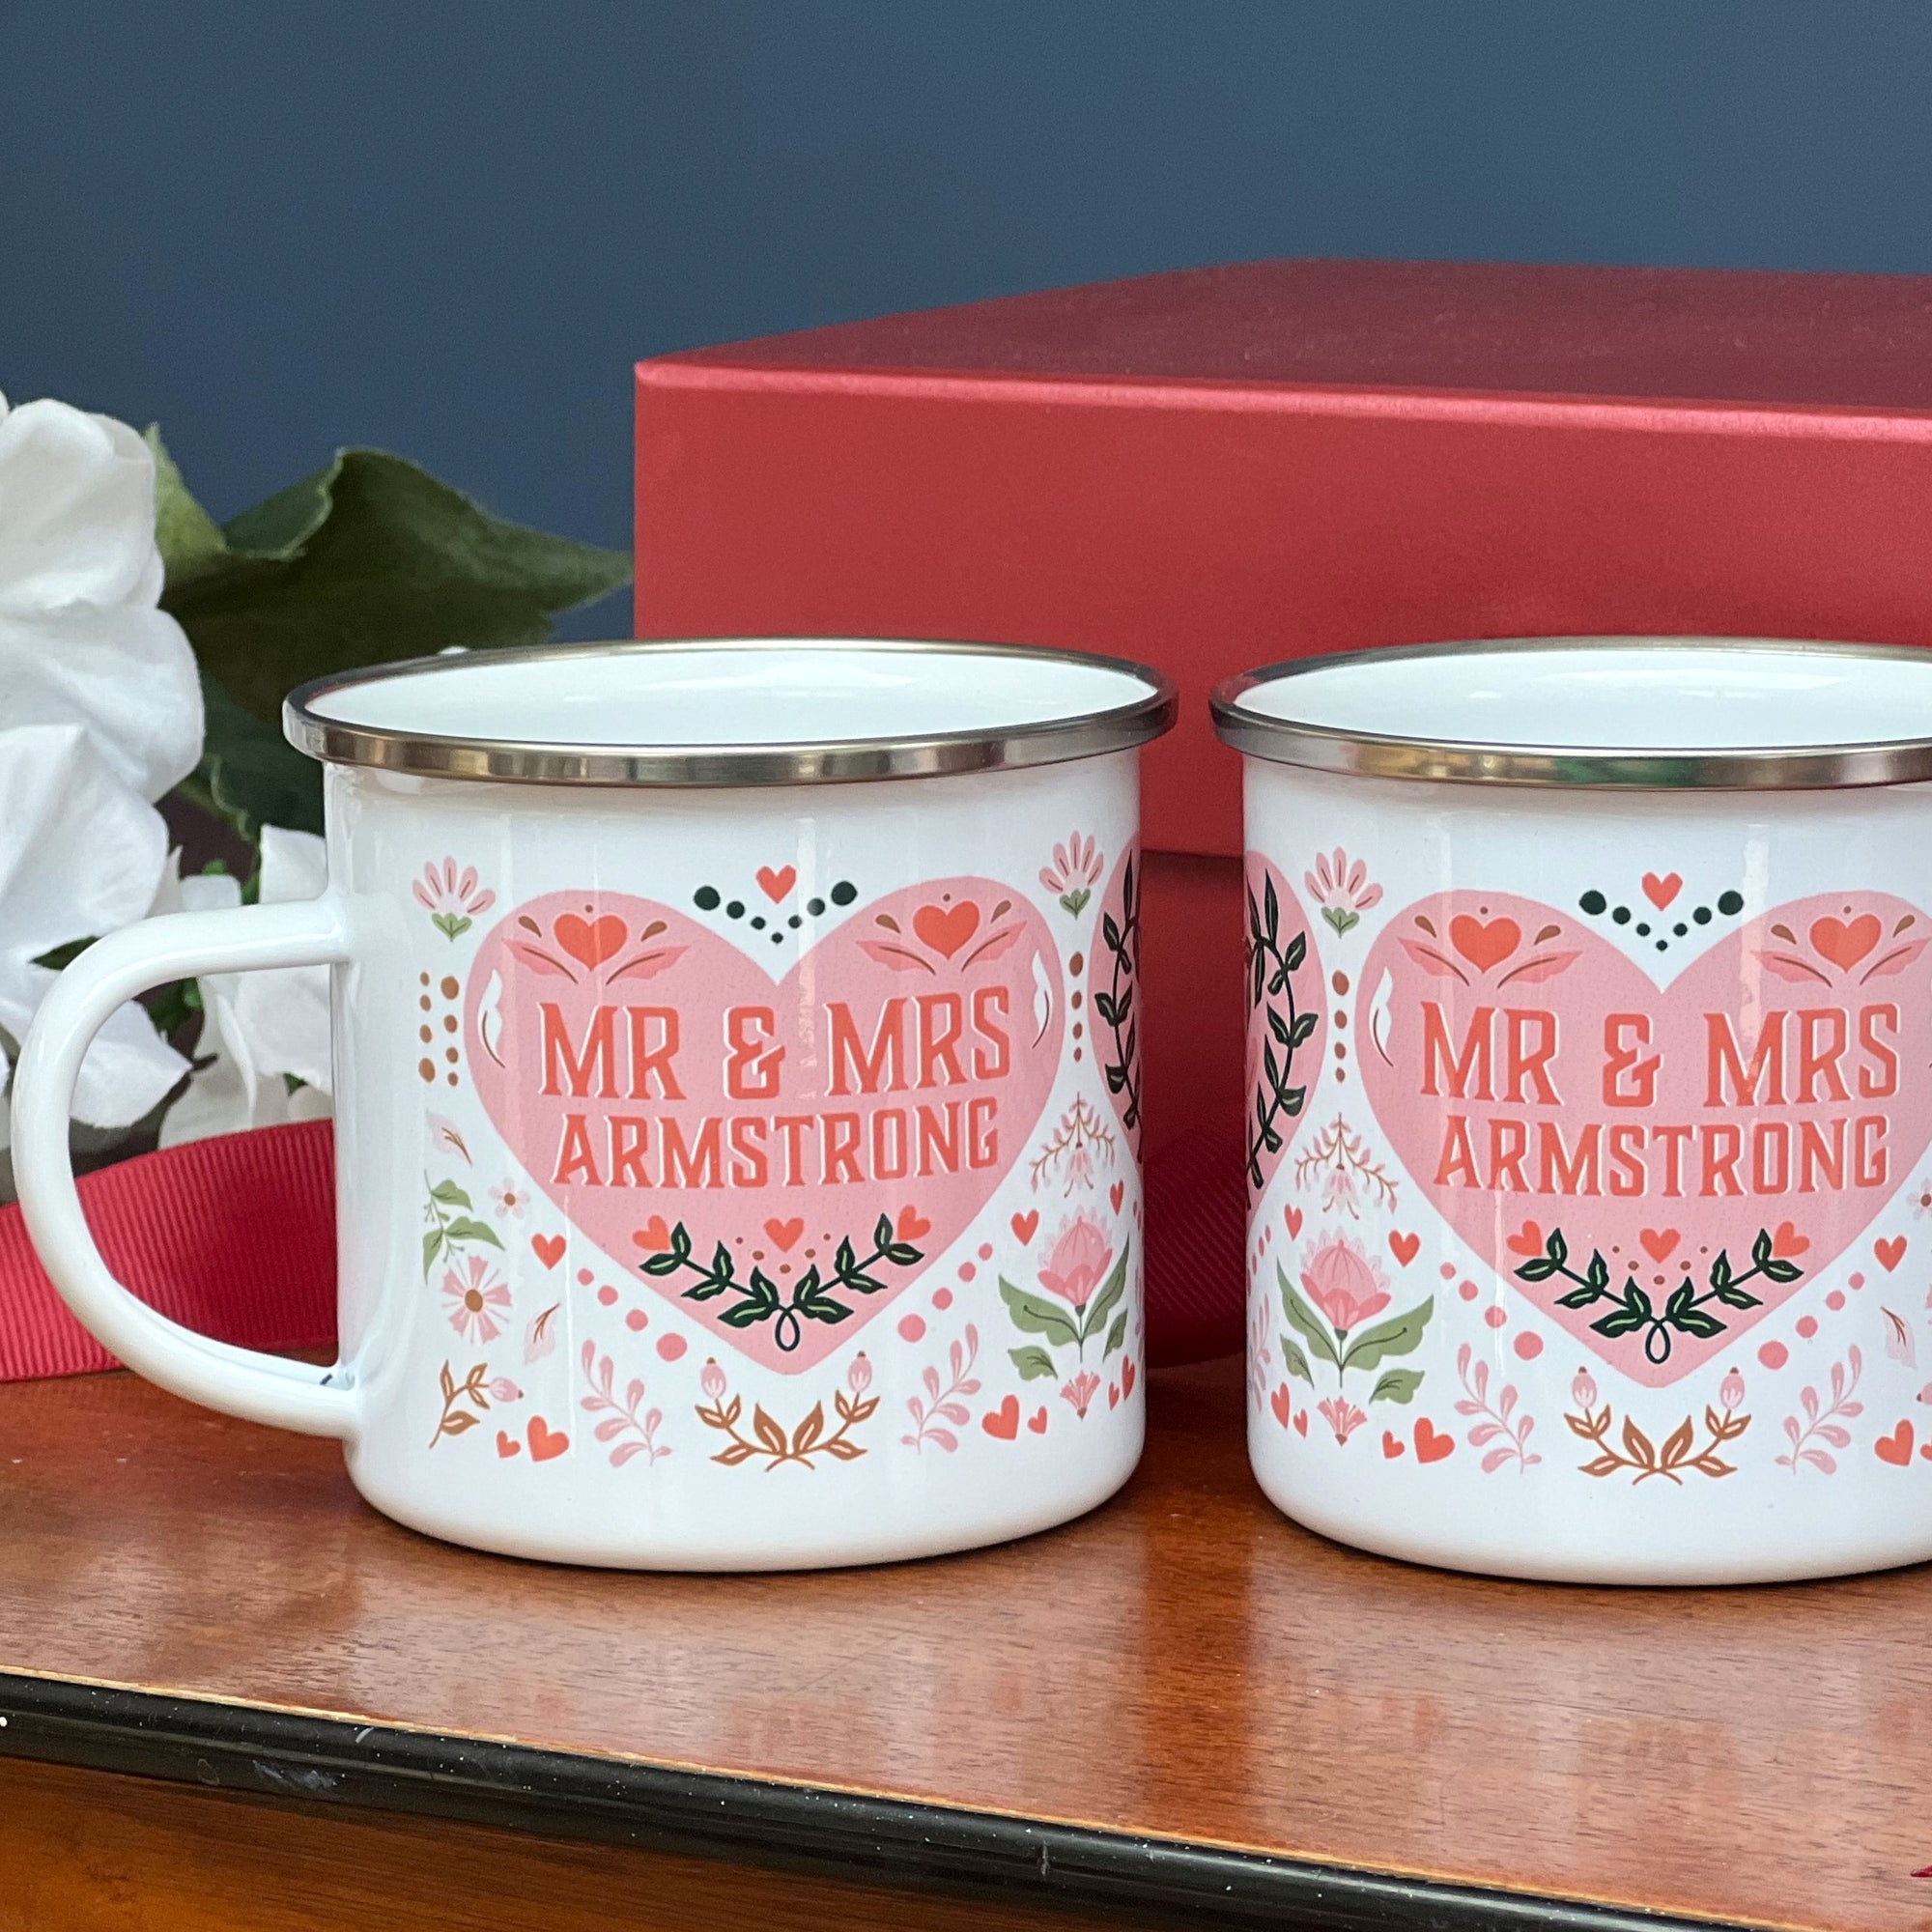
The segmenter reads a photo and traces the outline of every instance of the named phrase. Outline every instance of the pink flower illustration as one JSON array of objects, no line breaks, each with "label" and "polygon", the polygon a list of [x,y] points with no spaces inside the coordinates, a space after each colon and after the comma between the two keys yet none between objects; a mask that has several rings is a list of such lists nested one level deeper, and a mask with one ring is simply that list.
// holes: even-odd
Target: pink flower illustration
[{"label": "pink flower illustration", "polygon": [[707,1358],[700,1375],[700,1384],[703,1392],[709,1401],[715,1405],[722,1401],[726,1391],[727,1384],[724,1373],[715,1358]]},{"label": "pink flower illustration", "polygon": [[1077,1416],[1083,1420],[1094,1396],[1100,1387],[1100,1378],[1093,1371],[1083,1369],[1068,1382],[1062,1386],[1060,1393],[1074,1408]]},{"label": "pink flower illustration", "polygon": [[1318,1406],[1319,1411],[1328,1423],[1335,1435],[1338,1445],[1345,1445],[1350,1436],[1367,1418],[1362,1409],[1338,1395],[1323,1400]]},{"label": "pink flower illustration", "polygon": [[504,1376],[490,1380],[488,1391],[492,1399],[499,1403],[511,1403],[522,1399],[524,1392],[514,1381]]},{"label": "pink flower illustration", "polygon": [[1039,1281],[1048,1291],[1076,1309],[1084,1308],[1115,1259],[1111,1242],[1096,1218],[1084,1209],[1062,1227],[1045,1263],[1038,1269]]},{"label": "pink flower illustration", "polygon": [[1579,1369],[1573,1380],[1571,1392],[1572,1399],[1578,1408],[1586,1412],[1592,1409],[1598,1399],[1599,1391],[1592,1376],[1585,1370]]},{"label": "pink flower illustration", "polygon": [[1077,918],[1091,898],[1092,889],[1101,876],[1102,860],[1094,838],[1075,832],[1065,843],[1056,843],[1053,850],[1053,863],[1039,872],[1040,883],[1049,891],[1059,895],[1059,902],[1069,914]]},{"label": "pink flower illustration", "polygon": [[1314,869],[1304,875],[1305,884],[1312,897],[1322,906],[1322,916],[1339,936],[1345,934],[1359,922],[1360,914],[1378,904],[1383,896],[1381,886],[1368,883],[1366,864],[1358,859],[1351,862],[1340,846],[1331,854],[1318,854]]},{"label": "pink flower illustration", "polygon": [[462,1273],[453,1268],[445,1273],[442,1291],[450,1324],[458,1333],[473,1343],[493,1342],[503,1330],[500,1314],[510,1308],[512,1299],[508,1287],[500,1278],[493,1276],[487,1263],[480,1256],[470,1255]]},{"label": "pink flower illustration", "polygon": [[847,1371],[847,1386],[853,1397],[862,1397],[870,1385],[872,1378],[872,1367],[867,1354],[862,1350],[854,1358]]},{"label": "pink flower illustration", "polygon": [[1302,1274],[1302,1288],[1338,1332],[1346,1332],[1381,1312],[1391,1300],[1380,1264],[1371,1260],[1360,1245],[1346,1236],[1336,1234],[1306,1258]]},{"label": "pink flower illustration", "polygon": [[1719,1392],[1720,1405],[1727,1411],[1735,1410],[1743,1404],[1746,1392],[1744,1380],[1737,1368],[1731,1368],[1723,1378]]},{"label": "pink flower illustration", "polygon": [[453,858],[445,857],[440,868],[434,861],[426,865],[421,878],[413,883],[413,895],[432,916],[432,923],[452,942],[469,928],[475,919],[497,902],[494,890],[478,890],[478,876],[473,867],[459,870]]},{"label": "pink flower illustration", "polygon": [[490,1189],[498,1213],[519,1219],[523,1218],[530,1198],[528,1190],[520,1187],[511,1179]]}]

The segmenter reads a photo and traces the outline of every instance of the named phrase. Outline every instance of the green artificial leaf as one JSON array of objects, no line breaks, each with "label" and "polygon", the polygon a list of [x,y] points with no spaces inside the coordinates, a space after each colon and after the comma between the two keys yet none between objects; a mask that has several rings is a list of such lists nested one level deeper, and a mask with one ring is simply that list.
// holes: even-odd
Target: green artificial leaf
[{"label": "green artificial leaf", "polygon": [[1309,1342],[1317,1356],[1339,1368],[1343,1365],[1333,1343],[1317,1316],[1292,1285],[1283,1268],[1277,1264],[1277,1275],[1287,1321]]},{"label": "green artificial leaf", "polygon": [[1001,1277],[998,1288],[1016,1326],[1023,1332],[1039,1334],[1055,1347],[1077,1342],[1080,1337],[1068,1311],[1064,1307],[1033,1295]]},{"label": "green artificial leaf", "polygon": [[428,654],[452,645],[473,648],[546,642],[553,614],[616,589],[631,579],[629,556],[506,523],[403,459],[378,450],[344,450],[322,469],[235,519],[216,532],[173,473],[166,494],[170,566],[162,603],[185,629],[204,669],[262,723],[276,727],[282,698],[291,687],[326,672]]},{"label": "green artificial leaf", "polygon": [[180,470],[162,441],[157,425],[151,425],[144,436],[156,463],[156,542],[164,564],[165,580],[170,589],[187,584],[206,571],[219,568],[227,555],[227,542],[220,528],[186,489]]},{"label": "green artificial leaf", "polygon": [[1032,1345],[1009,1351],[1010,1358],[1023,1380],[1056,1378],[1058,1372],[1052,1358],[1043,1348]]},{"label": "green artificial leaf", "polygon": [[182,788],[196,803],[226,820],[243,839],[256,843],[265,823],[320,835],[323,830],[322,766],[295,749],[276,728],[263,723],[204,671],[201,681],[205,715],[204,753],[196,774]]},{"label": "green artificial leaf", "polygon": [[1369,1398],[1370,1402],[1385,1401],[1406,1405],[1410,1402],[1423,1379],[1424,1372],[1410,1369],[1388,1370],[1378,1378]]},{"label": "green artificial leaf", "polygon": [[1122,1254],[1100,1289],[1087,1307],[1078,1331],[1080,1340],[1085,1341],[1100,1331],[1123,1295],[1131,1243],[1130,1239],[1123,1245]]},{"label": "green artificial leaf", "polygon": [[1343,1368],[1356,1367],[1365,1370],[1377,1367],[1386,1355],[1410,1353],[1419,1344],[1433,1312],[1432,1295],[1415,1308],[1360,1332],[1349,1345],[1341,1364]]},{"label": "green artificial leaf", "polygon": [[1299,1345],[1285,1337],[1282,1341],[1283,1351],[1289,1375],[1312,1385],[1314,1380],[1310,1364]]}]

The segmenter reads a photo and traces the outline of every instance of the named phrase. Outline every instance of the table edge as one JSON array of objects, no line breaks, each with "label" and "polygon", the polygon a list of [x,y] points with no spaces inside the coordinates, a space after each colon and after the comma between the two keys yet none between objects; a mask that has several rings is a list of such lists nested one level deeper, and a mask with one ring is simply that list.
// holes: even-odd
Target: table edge
[{"label": "table edge", "polygon": [[1224,1926],[1292,1923],[1320,1932],[1707,1932],[1715,1925],[1744,1925],[1270,1856],[1255,1850],[1041,1821],[943,1804],[532,1747],[0,1669],[0,1756],[197,1784],[231,1794],[426,1816],[530,1833],[838,1876],[857,1882],[1037,1902]]}]

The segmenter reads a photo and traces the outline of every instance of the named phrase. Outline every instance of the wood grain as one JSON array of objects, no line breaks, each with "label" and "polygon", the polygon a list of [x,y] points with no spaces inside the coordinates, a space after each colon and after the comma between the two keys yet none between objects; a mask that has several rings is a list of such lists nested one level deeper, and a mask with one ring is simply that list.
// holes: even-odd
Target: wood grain
[{"label": "wood grain", "polygon": [[1104,1920],[1020,1906],[957,1900],[621,1848],[563,1843],[478,1826],[288,1805],[103,1773],[13,1762],[0,1765],[0,1932],[337,1932],[337,1928],[380,1924],[385,1932],[452,1932],[453,1927],[541,1928],[541,1932],[903,1932],[915,1921],[923,1932],[1097,1932]]},{"label": "wood grain", "polygon": [[1275,1516],[1245,1472],[1239,1370],[1227,1363],[1154,1378],[1149,1460],[1125,1495],[1082,1522],[1024,1544],[923,1565],[785,1577],[696,1578],[572,1571],[485,1557],[412,1536],[358,1503],[330,1446],[209,1416],[121,1376],[0,1387],[0,1668],[333,1714],[375,1722],[873,1793],[1466,1883],[1768,1924],[1885,1932],[1932,1924],[1932,1573],[1719,1593],[1617,1592],[1498,1582],[1414,1570],[1332,1547]]}]

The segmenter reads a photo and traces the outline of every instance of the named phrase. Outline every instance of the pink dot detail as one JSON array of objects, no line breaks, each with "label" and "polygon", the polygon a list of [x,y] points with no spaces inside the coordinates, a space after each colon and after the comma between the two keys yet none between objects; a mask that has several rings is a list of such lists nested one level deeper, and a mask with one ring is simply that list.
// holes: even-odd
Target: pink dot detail
[{"label": "pink dot detail", "polygon": [[1803,1338],[1808,1340],[1814,1337],[1818,1330],[1818,1325],[1814,1318],[1807,1315],[1800,1319],[1796,1324],[1797,1333]]},{"label": "pink dot detail", "polygon": [[626,1326],[634,1333],[640,1332],[648,1325],[648,1316],[642,1309],[633,1309],[626,1314]]},{"label": "pink dot detail", "polygon": [[598,1289],[597,1299],[600,1304],[607,1307],[614,1304],[618,1298],[618,1292],[612,1287],[607,1285]]},{"label": "pink dot detail", "polygon": [[1493,1329],[1499,1329],[1506,1324],[1508,1318],[1506,1310],[1499,1305],[1493,1305],[1485,1311],[1484,1319],[1487,1324]]},{"label": "pink dot detail", "polygon": [[901,1319],[897,1325],[899,1335],[908,1343],[916,1343],[924,1337],[927,1325],[920,1316],[912,1314]]},{"label": "pink dot detail", "polygon": [[1861,1289],[1865,1282],[1865,1277],[1860,1272],[1854,1272],[1848,1278],[1850,1288],[1855,1291]]},{"label": "pink dot detail", "polygon": [[1476,1299],[1479,1292],[1476,1284],[1472,1281],[1464,1279],[1460,1285],[1459,1293],[1463,1301],[1472,1301]]},{"label": "pink dot detail", "polygon": [[942,1287],[935,1292],[932,1299],[934,1308],[943,1312],[952,1306],[953,1296],[952,1291],[948,1288]]},{"label": "pink dot detail", "polygon": [[958,1271],[960,1279],[965,1282],[970,1282],[975,1278],[977,1270],[973,1262],[967,1262],[960,1264]]},{"label": "pink dot detail", "polygon": [[991,1243],[982,1243],[978,1251],[980,1261],[990,1261],[994,1251]]},{"label": "pink dot detail", "polygon": [[1827,1307],[1835,1312],[1843,1309],[1846,1304],[1846,1297],[1843,1292],[1834,1290],[1827,1295]]},{"label": "pink dot detail", "polygon": [[686,1353],[688,1345],[684,1337],[675,1333],[666,1333],[660,1337],[656,1345],[657,1351],[661,1358],[668,1362],[678,1360]]},{"label": "pink dot detail", "polygon": [[1444,1262],[1440,1266],[1439,1270],[1441,1278],[1445,1281],[1454,1280],[1457,1270],[1453,1264]]},{"label": "pink dot detail", "polygon": [[577,1271],[576,1280],[580,1286],[588,1286],[593,1278],[592,1270],[585,1268],[581,1268]]},{"label": "pink dot detail", "polygon": [[1770,1341],[1761,1346],[1757,1352],[1759,1361],[1765,1368],[1776,1371],[1782,1368],[1789,1360],[1789,1352],[1783,1342]]},{"label": "pink dot detail", "polygon": [[1545,1345],[1541,1336],[1531,1331],[1522,1331],[1515,1338],[1513,1346],[1517,1355],[1526,1361],[1535,1359],[1543,1350]]}]

